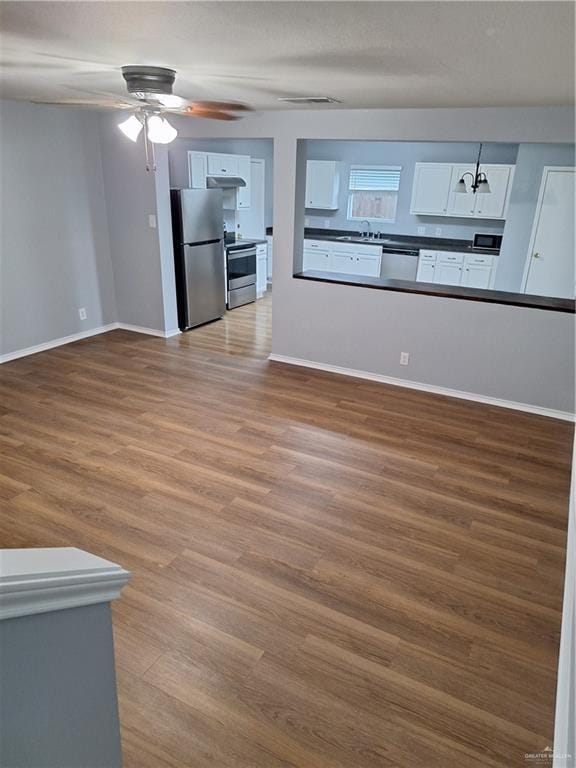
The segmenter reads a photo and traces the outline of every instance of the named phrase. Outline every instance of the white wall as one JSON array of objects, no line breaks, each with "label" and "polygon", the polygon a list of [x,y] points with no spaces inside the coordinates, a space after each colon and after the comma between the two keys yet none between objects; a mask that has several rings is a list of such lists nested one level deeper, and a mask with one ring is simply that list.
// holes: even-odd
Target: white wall
[{"label": "white wall", "polygon": [[[0,229],[1,326],[0,331],[0,352],[6,354],[100,327],[116,321],[116,308],[104,193],[97,116],[90,112],[7,101],[0,103],[1,200]],[[87,321],[79,320],[79,307],[86,308]]]},{"label": "white wall", "polygon": [[[576,442],[573,453],[569,519],[566,549],[567,553],[561,638],[559,658],[554,743],[554,768],[568,768],[576,764]],[[562,755],[570,755],[567,759]]]},{"label": "white wall", "polygon": [[[328,139],[499,142],[572,142],[574,129],[573,111],[568,108],[485,108],[481,109],[377,110],[318,110],[254,114],[233,125],[181,119],[176,123],[182,137],[203,138],[209,130],[212,138],[243,138],[274,137],[274,254],[273,353],[405,379],[571,413],[574,408],[574,315],[539,310],[484,304],[458,300],[301,281],[292,277],[293,259],[302,225],[299,220],[295,238],[296,208],[302,206],[302,183],[296,200],[297,139]],[[399,367],[399,350],[412,352],[410,367]]]},{"label": "white wall", "polygon": [[[171,245],[168,160],[165,147],[158,154],[158,170],[156,174],[146,172],[143,142],[131,143],[118,129],[118,114],[104,114],[99,120],[104,181],[104,193],[108,216],[109,238],[118,310],[118,319],[120,323],[163,332],[170,332],[177,329],[175,304],[174,271]],[[157,217],[158,228],[150,228],[148,218],[151,214]]]}]

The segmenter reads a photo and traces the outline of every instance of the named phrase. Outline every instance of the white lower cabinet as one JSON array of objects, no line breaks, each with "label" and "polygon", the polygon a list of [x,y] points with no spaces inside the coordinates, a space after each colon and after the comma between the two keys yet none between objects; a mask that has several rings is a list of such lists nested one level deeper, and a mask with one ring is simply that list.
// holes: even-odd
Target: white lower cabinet
[{"label": "white lower cabinet", "polygon": [[417,282],[428,282],[445,285],[462,286],[488,289],[492,287],[495,273],[495,257],[490,255],[475,255],[467,253],[420,250]]},{"label": "white lower cabinet", "polygon": [[257,297],[259,298],[263,296],[267,289],[267,244],[256,244],[256,274],[257,276],[256,281]]},{"label": "white lower cabinet", "polygon": [[366,245],[351,243],[340,243],[332,241],[324,241],[304,240],[303,270],[328,271],[350,275],[380,277],[382,248],[378,245]]}]

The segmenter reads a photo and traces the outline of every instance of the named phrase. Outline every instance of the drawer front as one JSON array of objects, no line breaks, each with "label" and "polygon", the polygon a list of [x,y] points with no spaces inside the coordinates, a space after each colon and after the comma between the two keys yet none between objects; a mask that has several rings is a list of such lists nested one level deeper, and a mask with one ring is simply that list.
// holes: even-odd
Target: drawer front
[{"label": "drawer front", "polygon": [[466,264],[473,264],[486,265],[491,266],[494,260],[494,256],[490,255],[468,255],[465,260]]},{"label": "drawer front", "polygon": [[351,249],[355,254],[362,255],[373,256],[378,259],[382,253],[382,246],[380,245],[351,244]]},{"label": "drawer front", "polygon": [[462,264],[464,260],[465,254],[456,252],[448,252],[438,251],[437,256],[438,260],[443,263],[455,263]]},{"label": "drawer front", "polygon": [[257,258],[265,258],[267,255],[267,245],[263,244],[257,244],[256,249],[257,254]]},{"label": "drawer front", "polygon": [[419,259],[423,261],[436,261],[438,255],[436,251],[426,250],[419,250]]},{"label": "drawer front", "polygon": [[306,249],[310,248],[311,249],[318,249],[326,251],[331,249],[330,248],[331,243],[328,241],[318,240],[314,240],[304,239],[304,248]]}]

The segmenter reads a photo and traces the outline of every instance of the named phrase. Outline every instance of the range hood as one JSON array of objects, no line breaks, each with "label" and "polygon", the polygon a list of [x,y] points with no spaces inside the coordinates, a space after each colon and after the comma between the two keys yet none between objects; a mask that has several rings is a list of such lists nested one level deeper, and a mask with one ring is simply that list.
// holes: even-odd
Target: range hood
[{"label": "range hood", "polygon": [[243,187],[247,186],[245,180],[239,177],[227,176],[206,176],[206,188],[211,189],[217,188],[224,189]]}]

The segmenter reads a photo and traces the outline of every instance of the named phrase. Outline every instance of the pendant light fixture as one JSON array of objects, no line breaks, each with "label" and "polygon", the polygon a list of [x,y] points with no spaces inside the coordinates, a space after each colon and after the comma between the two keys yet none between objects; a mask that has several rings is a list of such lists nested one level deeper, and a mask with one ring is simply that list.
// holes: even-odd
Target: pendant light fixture
[{"label": "pendant light fixture", "polygon": [[475,173],[469,172],[464,173],[459,180],[454,188],[454,192],[459,193],[467,193],[468,189],[466,185],[465,177],[470,176],[472,180],[470,187],[473,194],[480,193],[490,193],[491,191],[487,177],[485,173],[480,171],[480,160],[483,146],[480,142],[478,155],[475,169]]}]

